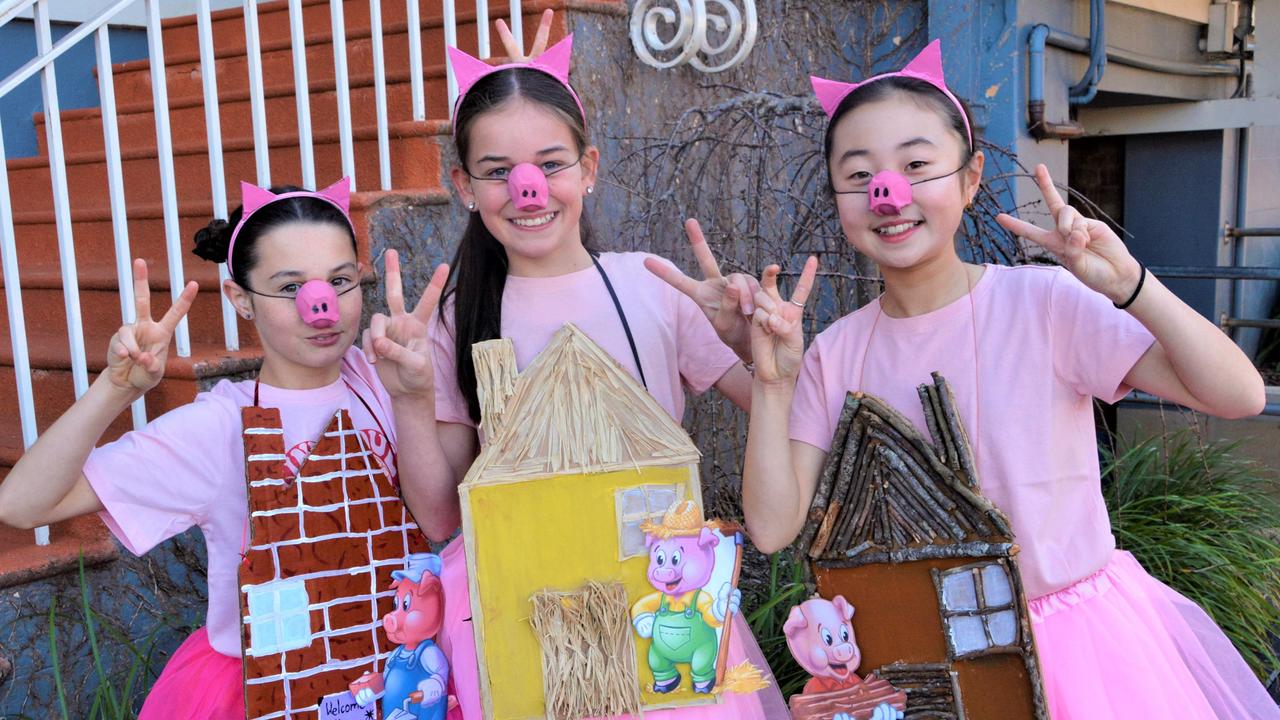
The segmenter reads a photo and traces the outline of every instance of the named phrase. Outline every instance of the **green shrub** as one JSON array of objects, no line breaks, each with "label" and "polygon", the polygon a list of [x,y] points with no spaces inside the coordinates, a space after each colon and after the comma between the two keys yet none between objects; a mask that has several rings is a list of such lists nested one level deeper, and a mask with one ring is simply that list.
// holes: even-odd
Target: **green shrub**
[{"label": "green shrub", "polygon": [[1280,630],[1280,505],[1272,494],[1277,490],[1276,476],[1273,470],[1234,452],[1237,444],[1220,442],[1205,444],[1189,430],[1135,442],[1122,440],[1114,457],[1105,456],[1104,476],[1110,476],[1104,490],[1117,545],[1131,552],[1150,573],[1203,607],[1229,637],[1264,683],[1280,664],[1272,642],[1275,633]]}]

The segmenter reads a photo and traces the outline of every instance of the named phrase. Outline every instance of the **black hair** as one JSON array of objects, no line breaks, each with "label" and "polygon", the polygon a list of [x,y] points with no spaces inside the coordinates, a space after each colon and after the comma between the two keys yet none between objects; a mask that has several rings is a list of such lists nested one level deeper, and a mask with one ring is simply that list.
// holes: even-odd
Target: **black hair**
[{"label": "black hair", "polygon": [[[857,107],[883,100],[896,93],[905,94],[924,108],[938,112],[947,118],[949,126],[959,137],[967,149],[962,161],[966,165],[974,156],[978,138],[972,119],[972,114],[964,101],[958,97],[959,108],[937,88],[924,80],[902,76],[894,76],[860,86],[843,99],[830,118],[824,138],[824,157],[829,169],[835,128],[842,118]],[[968,128],[973,129],[973,138],[971,143],[966,124]]]},{"label": "black hair", "polygon": [[[353,250],[357,243],[347,217],[334,205],[322,199],[303,196],[274,201],[254,212],[237,237],[231,260],[232,279],[243,288],[249,289],[248,275],[258,260],[256,245],[259,238],[276,227],[293,222],[327,223],[342,228],[351,239]],[[227,254],[232,232],[243,216],[243,206],[238,206],[226,220],[215,219],[195,233],[192,254],[217,264],[228,260]],[[270,191],[275,195],[305,190],[292,185],[271,186]]]},{"label": "black hair", "polygon": [[[501,337],[501,306],[508,266],[505,249],[486,227],[478,212],[472,212],[450,266],[450,276],[439,309],[441,319],[446,320],[445,309],[452,297],[453,327],[458,386],[467,403],[469,415],[478,424],[481,418],[476,375],[471,349],[472,344]],[[545,107],[563,120],[570,130],[579,153],[584,152],[589,144],[583,115],[568,88],[546,73],[528,68],[512,68],[486,75],[469,90],[456,110],[454,138],[458,161],[465,169],[470,140],[468,131],[475,120],[513,98],[520,97]],[[579,221],[582,243],[589,252],[595,252],[585,214]]]}]

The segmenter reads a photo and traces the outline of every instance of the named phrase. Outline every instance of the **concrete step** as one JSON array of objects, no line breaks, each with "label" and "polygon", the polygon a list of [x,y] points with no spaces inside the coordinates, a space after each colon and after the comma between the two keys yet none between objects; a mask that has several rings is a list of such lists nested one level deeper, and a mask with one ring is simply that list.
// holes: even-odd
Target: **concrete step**
[{"label": "concrete step", "polygon": [[[446,121],[408,122],[396,123],[389,128],[392,186],[404,188],[441,188],[440,136],[449,131]],[[67,155],[66,172],[72,207],[78,209],[103,209],[109,207],[107,165],[102,150]],[[35,157],[9,160],[10,186],[33,190],[13,195],[15,220],[29,213],[49,212],[54,208],[48,158]],[[126,207],[155,202],[161,197],[159,163],[154,148],[141,148],[122,153]],[[174,146],[175,187],[179,199],[211,197],[207,144],[202,139]],[[268,144],[273,184],[300,184],[301,165],[296,128],[272,131]],[[353,132],[356,188],[363,190],[377,189],[379,181],[377,129],[368,126]],[[256,164],[252,139],[225,141],[223,159],[229,199],[239,197],[238,181],[256,179]],[[313,143],[317,181],[324,186],[342,176],[339,138],[336,132],[315,133]]]},{"label": "concrete step", "polygon": [[[66,111],[61,114],[63,144],[67,153],[103,152],[105,146],[101,114],[98,107]],[[220,94],[219,124],[224,145],[252,142],[252,106],[248,90]],[[169,119],[172,141],[177,145],[208,144],[203,98],[170,103]],[[117,126],[122,150],[154,149],[156,145],[155,115],[149,102],[117,115]],[[293,84],[264,87],[264,117],[273,134],[282,132],[297,136],[297,108]],[[331,82],[321,83],[312,82],[309,103],[313,135],[336,135],[339,126],[337,94]],[[360,130],[376,127],[377,117],[375,89],[371,75],[351,78],[349,97],[352,127]],[[412,93],[407,70],[388,74],[387,97],[388,123],[399,123],[413,118]],[[424,70],[424,95],[427,117],[443,118],[447,116],[446,80],[443,65]],[[36,128],[40,153],[46,156],[44,116],[36,115]]]},{"label": "concrete step", "polygon": [[[198,28],[196,15],[168,18],[162,22],[166,62],[181,61],[198,52]],[[246,28],[242,6],[211,12],[211,31],[219,53],[244,53]],[[274,0],[257,4],[260,45],[289,41],[290,36],[290,21],[287,0]],[[329,0],[302,0],[301,5],[305,34],[330,37],[332,24]],[[343,1],[343,16],[345,33],[348,37],[368,33],[370,26],[370,3],[363,0]],[[384,34],[393,25],[403,26],[407,19],[407,5],[401,0],[383,0],[380,4]],[[419,20],[425,26],[442,15],[440,3],[419,1]],[[459,22],[466,16],[474,16],[475,0],[456,0],[454,9]],[[490,6],[490,19],[509,16],[509,6],[503,3]]]},{"label": "concrete step", "polygon": [[[78,269],[100,264],[111,268],[110,277],[114,278],[115,255],[113,231],[109,210],[73,207],[71,216]],[[157,282],[168,272],[157,269],[167,267],[167,254],[162,205],[155,200],[127,207],[130,256],[148,259]],[[29,266],[58,265],[57,236],[53,212],[16,212],[14,220],[20,271]],[[353,193],[350,206],[360,257],[368,262],[368,230],[373,212],[379,203],[405,200],[430,204],[448,204],[451,200],[449,192],[433,187],[423,188],[405,188],[391,192],[371,191]],[[210,221],[213,211],[211,201],[205,200],[182,200],[178,205],[178,221],[184,267],[189,273],[214,266],[190,254],[194,233]],[[239,187],[227,196],[233,207],[239,203]],[[24,274],[23,285],[28,285]]]},{"label": "concrete step", "polygon": [[[18,224],[19,269],[26,329],[30,342],[48,341],[47,347],[59,348],[63,357],[52,357],[50,367],[69,367],[66,318],[56,240],[56,230],[50,214],[37,224]],[[88,354],[105,353],[108,340],[121,323],[121,315],[112,231],[108,216],[88,217],[90,212],[73,213],[82,322]],[[225,339],[222,322],[220,284],[216,266],[188,253],[195,230],[206,225],[212,213],[208,201],[181,206],[180,226],[185,229],[182,261],[185,281],[198,281],[201,289],[187,318],[192,343],[222,344]],[[169,307],[171,294],[161,208],[154,204],[130,209],[130,256],[147,260],[149,266],[153,316],[158,317]],[[439,190],[422,189],[399,192],[363,192],[352,195],[352,217],[357,233],[358,256],[369,267],[369,231],[373,213],[380,203],[406,201],[447,204],[450,196]],[[258,341],[252,323],[239,321],[240,347],[255,348]],[[9,324],[0,329],[0,347],[9,348]],[[7,301],[0,296],[0,307],[7,308]],[[33,358],[33,366],[46,367]]]},{"label": "concrete step", "polygon": [[[194,344],[190,357],[178,357],[172,346],[167,360],[164,380],[146,395],[149,419],[195,398],[199,382],[256,368],[261,358],[258,351],[227,352],[222,345]],[[69,364],[62,363],[60,357],[66,354],[65,346],[46,340],[30,344],[29,353],[33,367],[32,377],[36,407],[37,427],[42,431],[59,418],[74,401],[74,390]],[[11,348],[6,342],[0,349],[0,405],[11,410],[11,421],[0,425],[0,447],[16,453],[22,449],[22,433],[17,410],[16,381]],[[88,354],[87,359],[90,382],[105,368],[105,345],[102,352]],[[127,412],[113,422],[111,439],[131,428],[131,416]]]},{"label": "concrete step", "polygon": [[[59,340],[67,346],[68,324],[58,265],[42,264],[23,268],[21,281],[24,317],[28,342],[48,339],[54,346]],[[84,266],[79,271],[79,302],[87,354],[104,354],[109,340],[122,323],[118,284],[112,267],[99,264]],[[187,281],[194,280],[200,284],[200,290],[187,316],[190,337],[195,343],[217,344],[225,342],[221,310],[221,295],[216,266],[192,257],[193,263],[184,262]],[[171,294],[163,263],[152,259],[149,264],[156,269],[151,276],[151,308],[154,319],[161,317],[171,304]],[[258,342],[253,324],[240,320],[238,333],[243,346],[255,347]],[[10,328],[7,322],[0,332],[0,343],[10,343]],[[0,297],[0,305],[7,313],[7,300]]]},{"label": "concrete step", "polygon": [[[166,52],[166,90],[171,101],[203,98],[203,83],[198,46],[193,39],[184,54],[174,56]],[[215,70],[219,92],[245,90],[249,87],[249,67],[241,29],[239,46],[230,45],[215,35]],[[124,106],[151,102],[152,92],[149,60],[143,59],[113,64],[117,104]],[[305,38],[308,81],[334,82],[335,74],[332,34],[327,23],[321,28],[309,28]],[[260,41],[261,67],[265,85],[293,82],[292,42],[287,33],[278,39]],[[384,22],[382,30],[384,64],[389,72],[408,71],[410,29],[401,17],[398,21]],[[366,27],[348,31],[345,37],[345,51],[348,74],[352,76],[372,75],[374,67],[373,39],[370,30]],[[418,29],[424,66],[442,65],[446,62],[443,17],[438,13],[424,16]],[[458,47],[474,55],[478,53],[477,34],[477,17],[474,12],[461,12],[456,19]],[[545,1],[525,8],[525,24],[530,27],[530,38],[544,7],[556,7]],[[502,45],[491,24],[490,54],[502,56]],[[563,12],[553,28],[563,34]]]}]

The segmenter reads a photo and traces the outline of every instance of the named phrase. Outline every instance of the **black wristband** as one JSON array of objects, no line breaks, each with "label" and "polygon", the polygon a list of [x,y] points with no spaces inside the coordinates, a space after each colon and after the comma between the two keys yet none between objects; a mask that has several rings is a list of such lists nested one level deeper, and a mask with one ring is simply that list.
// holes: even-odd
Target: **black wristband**
[{"label": "black wristband", "polygon": [[1140,271],[1139,279],[1132,294],[1124,303],[1120,304],[1113,303],[1115,308],[1121,310],[1127,309],[1137,298],[1143,286],[1147,272],[1147,268],[1139,261]]}]

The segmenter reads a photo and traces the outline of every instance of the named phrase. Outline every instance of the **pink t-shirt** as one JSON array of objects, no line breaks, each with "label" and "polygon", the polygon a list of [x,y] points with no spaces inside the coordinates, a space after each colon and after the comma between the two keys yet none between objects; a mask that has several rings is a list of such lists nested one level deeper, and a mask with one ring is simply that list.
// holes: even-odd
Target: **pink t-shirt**
[{"label": "pink t-shirt", "polygon": [[[930,372],[939,371],[951,385],[975,454],[982,492],[1009,516],[1020,548],[1020,567],[1029,599],[1062,589],[1104,567],[1115,545],[1101,491],[1092,397],[1113,403],[1129,392],[1122,380],[1155,340],[1141,324],[1061,268],[988,266],[971,294],[926,315],[898,319],[879,313],[879,299],[838,321],[816,337],[805,355],[791,415],[790,436],[828,452],[847,392],[860,389],[886,400],[929,437],[916,387],[931,382]],[[975,378],[975,314],[978,367]]]},{"label": "pink t-shirt", "polygon": [[[193,401],[152,420],[147,426],[91,451],[83,472],[105,508],[99,515],[122,544],[137,556],[193,526],[198,526],[205,537],[208,559],[208,610],[206,623],[211,647],[224,655],[240,657],[240,620],[237,573],[247,530],[248,510],[240,408],[253,404],[254,381],[222,381]],[[260,385],[260,405],[280,408],[290,465],[295,469],[339,409],[346,409],[372,450],[387,461],[389,445],[378,424],[396,441],[390,399],[362,352],[353,347],[345,354],[340,380],[324,387],[307,390],[290,390]],[[347,382],[378,416],[376,421],[348,388]]]},{"label": "pink t-shirt", "polygon": [[[678,422],[682,419],[685,402],[682,384],[699,394],[713,385],[739,361],[735,353],[721,342],[707,318],[693,301],[647,270],[642,264],[648,253],[603,253],[598,257],[616,292],[632,332],[643,367],[648,391]],[[639,375],[623,326],[598,270],[593,266],[561,276],[536,278],[513,276],[506,277],[501,313],[501,335],[513,341],[518,367],[523,372],[565,323],[573,323],[639,380]],[[437,420],[474,425],[457,382],[454,337],[440,325],[437,314],[432,322]]]}]

